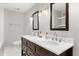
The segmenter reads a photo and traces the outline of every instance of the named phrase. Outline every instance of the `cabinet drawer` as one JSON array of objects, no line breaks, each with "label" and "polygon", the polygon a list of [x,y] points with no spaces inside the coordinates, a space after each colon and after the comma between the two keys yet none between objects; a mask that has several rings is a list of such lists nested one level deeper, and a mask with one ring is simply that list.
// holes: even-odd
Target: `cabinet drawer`
[{"label": "cabinet drawer", "polygon": [[35,51],[35,44],[29,41],[28,42],[28,46],[34,53]]},{"label": "cabinet drawer", "polygon": [[41,56],[57,56],[55,54],[41,47],[37,45],[36,46],[36,53],[40,55]]}]

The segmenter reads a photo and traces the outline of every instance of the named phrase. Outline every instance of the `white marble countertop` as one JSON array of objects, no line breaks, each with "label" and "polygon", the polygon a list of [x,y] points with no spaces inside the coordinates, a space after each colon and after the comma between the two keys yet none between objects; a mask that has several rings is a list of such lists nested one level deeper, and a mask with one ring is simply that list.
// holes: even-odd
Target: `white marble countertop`
[{"label": "white marble countertop", "polygon": [[52,40],[48,39],[46,40],[45,38],[41,38],[34,36],[29,35],[25,35],[21,37],[25,38],[30,41],[48,50],[56,54],[57,55],[59,55],[64,52],[70,48],[74,46],[74,44],[72,43],[64,42],[58,43],[60,42],[56,42]]}]

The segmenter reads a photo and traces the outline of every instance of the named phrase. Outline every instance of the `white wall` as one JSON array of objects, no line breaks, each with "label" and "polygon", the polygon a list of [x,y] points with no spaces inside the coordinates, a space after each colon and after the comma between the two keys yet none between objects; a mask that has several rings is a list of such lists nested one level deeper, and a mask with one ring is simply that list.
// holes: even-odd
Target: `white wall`
[{"label": "white wall", "polygon": [[[42,5],[38,4],[36,5],[28,11],[27,10],[27,14],[26,12],[25,15],[24,19],[25,17],[24,24],[24,29],[23,34],[31,34],[33,32],[32,27],[32,25],[29,19],[30,15],[31,17],[33,13],[38,10],[45,9],[42,7],[47,6],[49,5],[45,3],[46,4],[40,4]],[[46,19],[40,20],[39,20],[41,24],[39,24],[39,28],[40,30],[38,31],[43,31],[42,29],[45,29],[44,32],[45,30],[48,31],[49,31],[49,24],[48,26],[49,22],[47,22],[50,16],[46,17],[47,18],[43,17],[43,16],[40,18],[44,18]],[[35,30],[34,32],[36,32]],[[43,26],[43,27],[42,28],[42,26]],[[45,27],[44,28],[44,26],[45,26]]]},{"label": "white wall", "polygon": [[20,40],[23,33],[23,14],[22,13],[18,13],[13,11],[7,10],[5,8],[4,12],[5,18],[4,16],[5,22],[4,21],[5,25],[5,31],[4,29],[5,33],[4,40],[5,38],[4,42],[4,46],[7,45],[5,46],[10,45],[15,41]]},{"label": "white wall", "polygon": [[1,47],[4,40],[4,10],[2,9],[0,9],[0,47]]},{"label": "white wall", "polygon": [[[58,35],[59,36],[70,37],[75,39],[75,43],[73,51],[73,55],[75,55],[79,56],[79,5],[77,2],[76,4],[72,3],[72,5],[70,2],[69,7],[69,31],[56,31]],[[24,27],[24,33],[22,34],[31,34],[33,32],[38,32],[36,31],[32,30],[32,24],[31,26],[29,18],[32,14],[32,13],[43,8],[44,7],[48,5],[49,4],[38,4],[36,5],[32,8],[26,13],[25,14]],[[50,32],[48,33],[52,35],[54,31],[52,31],[54,30],[50,31],[50,16],[48,16],[45,18],[40,19],[40,21],[39,26],[40,24],[39,29],[38,31],[45,31]]]},{"label": "white wall", "polygon": [[69,11],[70,15],[69,17],[71,18],[69,18],[70,24],[70,30],[68,34],[72,36],[70,37],[73,37],[75,40],[74,53],[74,55],[78,55],[79,57],[79,3],[75,3],[77,4],[70,4],[70,13]]}]

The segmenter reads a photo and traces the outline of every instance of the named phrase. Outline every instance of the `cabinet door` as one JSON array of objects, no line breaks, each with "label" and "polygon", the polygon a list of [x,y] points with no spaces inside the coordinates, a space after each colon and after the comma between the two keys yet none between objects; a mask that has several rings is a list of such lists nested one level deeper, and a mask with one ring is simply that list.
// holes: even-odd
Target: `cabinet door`
[{"label": "cabinet door", "polygon": [[21,41],[22,42],[21,45],[21,52],[22,56],[26,56],[27,54],[27,48],[28,50],[27,43],[28,41],[26,39],[22,38]]},{"label": "cabinet door", "polygon": [[40,56],[35,52],[33,52],[29,47],[28,49],[28,53],[27,51],[28,55],[29,56]]},{"label": "cabinet door", "polygon": [[28,46],[34,53],[35,51],[35,44],[29,41],[28,42]]},{"label": "cabinet door", "polygon": [[33,52],[29,47],[27,52],[29,57],[30,56],[35,56],[34,53],[36,52]]},{"label": "cabinet door", "polygon": [[25,51],[27,50],[27,48],[24,44],[22,45],[23,49],[22,47],[23,51]]},{"label": "cabinet door", "polygon": [[37,45],[36,48],[36,53],[40,55],[41,56],[57,56],[55,54],[41,47]]},{"label": "cabinet door", "polygon": [[27,46],[28,45],[28,41],[24,38],[21,39],[22,43],[23,44]]}]

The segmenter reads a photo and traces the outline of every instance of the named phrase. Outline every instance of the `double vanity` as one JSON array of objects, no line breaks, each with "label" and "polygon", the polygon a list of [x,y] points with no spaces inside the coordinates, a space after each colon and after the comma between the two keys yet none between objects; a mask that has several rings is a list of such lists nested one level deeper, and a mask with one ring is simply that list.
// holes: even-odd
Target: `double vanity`
[{"label": "double vanity", "polygon": [[[51,37],[46,35],[48,35],[47,31],[46,33],[39,32],[35,35],[25,35],[21,38],[22,42],[22,47],[21,51],[22,49],[22,54],[20,55],[24,56],[28,55],[29,56],[71,56],[73,55],[73,51],[74,41],[72,38],[58,37],[56,36],[58,35],[52,36]],[[46,29],[48,23],[47,22],[49,22],[48,16],[50,16],[50,30],[53,31],[69,31],[69,4],[67,3],[50,3],[49,5],[45,6],[45,8],[41,10],[39,10],[33,13],[32,16],[33,20],[32,18],[33,22],[32,27],[34,31],[37,30],[39,30],[40,31],[40,28],[43,29]],[[41,24],[39,20],[43,20],[43,21],[45,20],[46,22],[47,20],[46,25],[44,21],[44,24],[45,26],[43,26],[43,25],[39,27],[39,23]],[[41,32],[42,31],[44,30],[41,30]],[[62,36],[62,33],[61,34]]]},{"label": "double vanity", "polygon": [[24,56],[72,56],[73,54],[73,44],[74,46],[73,39],[71,38],[65,38],[59,37],[50,39],[50,38],[41,37],[37,36],[29,35],[25,35],[23,36],[22,36],[21,40],[22,44],[21,55]]}]

